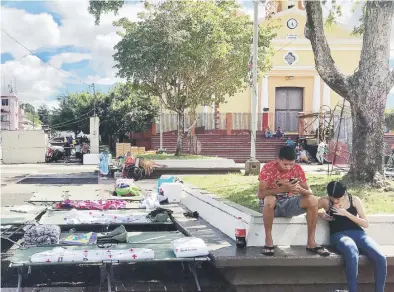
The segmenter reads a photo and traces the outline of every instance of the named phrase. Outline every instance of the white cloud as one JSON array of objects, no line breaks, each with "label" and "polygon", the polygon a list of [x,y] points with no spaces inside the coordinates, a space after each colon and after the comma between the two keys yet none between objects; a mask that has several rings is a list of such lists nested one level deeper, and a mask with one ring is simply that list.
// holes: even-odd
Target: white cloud
[{"label": "white cloud", "polygon": [[2,65],[2,75],[10,80],[6,80],[6,84],[14,79],[10,77],[16,77],[16,89],[19,97],[22,102],[28,102],[36,105],[48,102],[48,98],[59,93],[59,89],[62,88],[67,78],[67,76],[59,71],[49,66],[43,65],[41,61],[37,57],[29,55],[18,60],[9,61]]},{"label": "white cloud", "polygon": [[76,63],[84,60],[88,60],[91,59],[91,54],[85,53],[70,53],[66,52],[68,53],[62,53],[54,56],[50,59],[50,63],[54,66],[59,68],[62,64],[69,63]]},{"label": "white cloud", "polygon": [[[13,37],[31,50],[36,50],[36,49],[55,45],[59,42],[60,34],[57,23],[53,19],[51,15],[47,13],[35,14],[29,14],[22,10],[1,6],[1,27]],[[12,40],[2,31],[1,53],[10,53],[17,59],[29,54],[29,52]]]},{"label": "white cloud", "polygon": [[[31,14],[23,10],[1,6],[1,27],[17,40],[31,50],[52,50],[56,52],[56,48],[67,46],[83,49],[90,53],[63,53],[53,56],[50,60],[51,64],[58,67],[66,63],[73,63],[85,60],[90,60],[90,65],[96,73],[86,78],[79,78],[89,84],[94,82],[97,84],[110,85],[121,80],[115,77],[116,69],[112,68],[115,64],[113,59],[114,47],[121,38],[115,33],[121,29],[114,27],[112,23],[122,17],[127,17],[133,20],[137,20],[137,14],[144,9],[142,3],[127,3],[121,8],[116,16],[112,13],[102,15],[100,25],[96,26],[94,22],[94,17],[88,13],[89,0],[82,1],[56,1],[46,2],[48,9],[53,13],[60,17],[61,26],[57,24],[50,13]],[[66,82],[71,83],[77,83],[78,81],[70,79],[67,75],[41,62],[18,44],[2,33],[1,53],[11,53],[15,60],[9,61],[2,65],[2,81],[4,76],[9,79],[16,78],[19,97],[26,102],[36,103],[49,102],[48,98],[58,94]]]}]

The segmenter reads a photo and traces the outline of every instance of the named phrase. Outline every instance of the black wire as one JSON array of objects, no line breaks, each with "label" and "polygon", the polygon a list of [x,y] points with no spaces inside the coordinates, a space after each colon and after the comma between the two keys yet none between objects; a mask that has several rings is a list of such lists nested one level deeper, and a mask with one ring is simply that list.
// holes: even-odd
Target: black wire
[{"label": "black wire", "polygon": [[49,62],[44,60],[36,54],[21,43],[13,37],[7,32],[2,28],[0,29],[9,37],[25,49],[38,58],[44,63],[48,65],[62,73],[67,75],[72,78],[86,85],[91,86],[80,79],[72,75],[61,69],[56,67]]}]

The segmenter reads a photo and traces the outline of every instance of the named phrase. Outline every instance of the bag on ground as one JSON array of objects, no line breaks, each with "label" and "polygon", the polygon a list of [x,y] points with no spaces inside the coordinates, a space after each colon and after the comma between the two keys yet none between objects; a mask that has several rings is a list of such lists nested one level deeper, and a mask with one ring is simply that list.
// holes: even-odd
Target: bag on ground
[{"label": "bag on ground", "polygon": [[203,240],[199,238],[193,237],[187,237],[183,238],[180,238],[173,241],[171,245],[174,252],[177,258],[199,257],[200,256],[208,256],[209,253],[208,248]]}]

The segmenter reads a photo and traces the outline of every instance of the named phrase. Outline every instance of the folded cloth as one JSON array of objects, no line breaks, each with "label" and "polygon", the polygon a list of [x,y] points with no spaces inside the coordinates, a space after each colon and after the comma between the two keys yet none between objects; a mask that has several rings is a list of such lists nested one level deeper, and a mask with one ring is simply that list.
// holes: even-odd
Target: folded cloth
[{"label": "folded cloth", "polygon": [[181,238],[174,240],[171,244],[173,250],[177,258],[199,257],[200,256],[208,256],[209,253],[208,248],[203,240],[199,238],[193,237],[184,237],[186,238]]},{"label": "folded cloth", "polygon": [[150,212],[147,216],[152,222],[167,222],[170,216],[173,212],[172,210],[166,209],[160,207]]},{"label": "folded cloth", "polygon": [[126,202],[121,200],[65,200],[61,202],[56,204],[56,208],[59,209],[72,209],[72,208],[88,210],[109,210],[124,209],[126,206]]},{"label": "folded cloth", "polygon": [[100,262],[106,260],[112,260],[135,261],[147,259],[154,259],[154,252],[152,249],[140,248],[121,249],[117,250],[99,249],[91,249],[79,250],[57,247],[51,250],[33,254],[30,258],[31,262],[41,263],[62,262]]},{"label": "folded cloth", "polygon": [[53,244],[57,244],[59,243],[60,235],[61,231],[59,226],[55,225],[39,225],[37,226],[33,226],[27,230],[26,231],[24,235],[24,239],[25,245],[32,245]]},{"label": "folded cloth", "polygon": [[93,232],[89,232],[89,233],[80,234],[82,233],[74,234],[72,234],[68,236],[63,240],[62,241],[63,244],[74,245],[82,245],[95,244],[97,241],[97,234]]}]

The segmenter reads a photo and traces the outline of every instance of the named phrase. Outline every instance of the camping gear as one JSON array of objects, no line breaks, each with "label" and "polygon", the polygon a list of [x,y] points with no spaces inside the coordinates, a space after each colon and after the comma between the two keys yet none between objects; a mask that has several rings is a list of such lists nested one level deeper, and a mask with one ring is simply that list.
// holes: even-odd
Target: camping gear
[{"label": "camping gear", "polygon": [[[208,257],[177,258],[172,250],[171,243],[174,239],[186,237],[180,232],[175,232],[164,231],[160,232],[129,232],[128,244],[114,244],[109,247],[103,246],[85,245],[61,247],[31,247],[27,249],[17,248],[10,260],[10,266],[16,269],[18,274],[18,284],[17,291],[21,292],[24,276],[28,277],[28,271],[32,270],[34,276],[34,268],[38,269],[50,266],[63,266],[68,265],[71,270],[78,265],[100,265],[100,282],[107,280],[108,287],[108,291],[114,291],[112,286],[113,276],[112,271],[116,272],[115,265],[134,264],[140,262],[181,262],[187,266],[192,273],[197,287],[197,291],[201,291],[197,271],[197,265],[206,261],[210,261]],[[55,211],[57,213],[64,211]]]},{"label": "camping gear", "polygon": [[36,253],[31,256],[31,262],[34,263],[59,262],[93,262],[109,260],[135,260],[136,258],[143,259],[154,259],[154,252],[152,249],[140,248],[135,248],[115,250],[103,249],[75,250],[59,247],[58,247],[42,252]]},{"label": "camping gear", "polygon": [[53,244],[58,244],[59,242],[60,235],[61,231],[59,226],[55,225],[40,225],[36,226],[33,226],[25,232],[24,237],[24,241],[25,245],[32,245]]},{"label": "camping gear", "polygon": [[209,253],[208,248],[203,240],[199,238],[193,237],[184,237],[186,238],[181,238],[174,240],[171,244],[173,250],[177,258],[194,257],[204,256],[208,256]]}]

